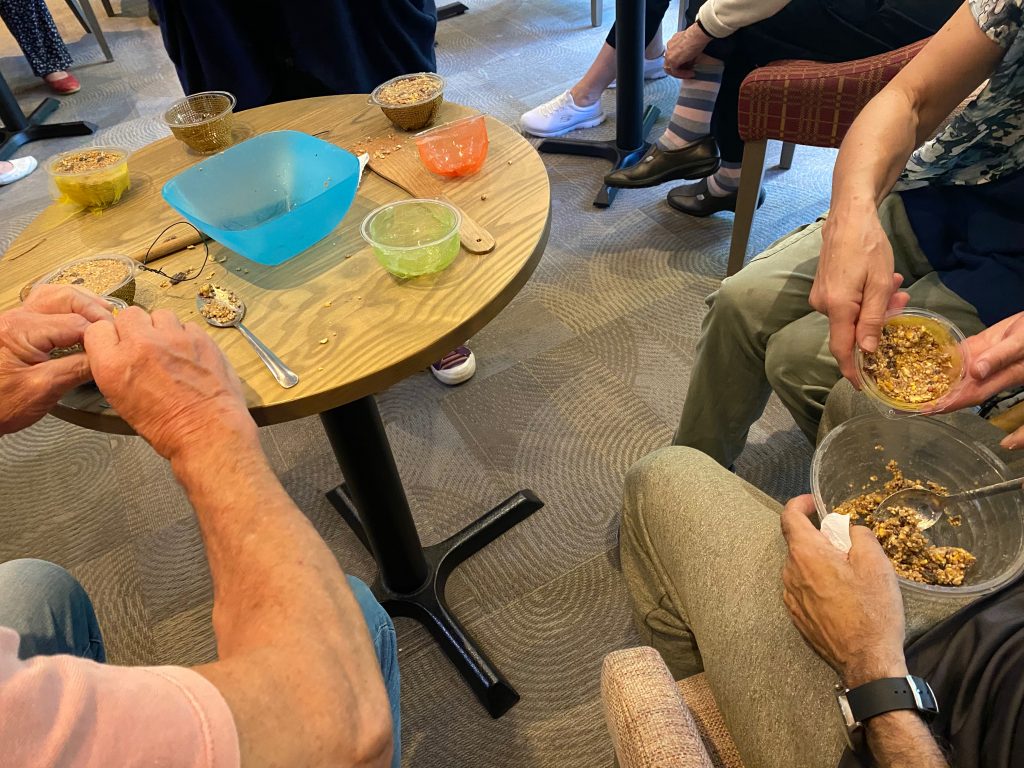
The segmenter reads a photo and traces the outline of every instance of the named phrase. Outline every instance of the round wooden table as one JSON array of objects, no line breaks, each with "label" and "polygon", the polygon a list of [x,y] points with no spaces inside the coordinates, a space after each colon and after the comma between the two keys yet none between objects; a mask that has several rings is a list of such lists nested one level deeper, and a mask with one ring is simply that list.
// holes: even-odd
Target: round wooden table
[{"label": "round wooden table", "polygon": [[[453,567],[542,506],[530,491],[520,491],[459,533],[432,547],[421,546],[373,395],[425,367],[487,324],[523,286],[542,255],[550,224],[550,190],[546,169],[531,145],[504,124],[487,117],[491,148],[482,171],[472,177],[444,181],[444,193],[495,236],[496,249],[478,257],[463,250],[450,268],[435,276],[401,281],[384,272],[358,234],[361,221],[373,208],[408,196],[397,187],[368,171],[346,218],[323,241],[279,266],[258,265],[211,241],[210,258],[199,279],[174,285],[159,275],[139,274],[136,302],[147,309],[170,308],[184,320],[197,320],[194,296],[201,282],[211,281],[236,291],[247,303],[246,324],[300,376],[300,384],[288,390],[278,385],[237,330],[207,328],[242,378],[250,411],[258,424],[266,425],[319,414],[346,481],[327,495],[373,554],[380,568],[373,591],[390,613],[423,621],[492,715],[501,716],[519,697],[476,647],[445,606],[444,584]],[[97,215],[54,203],[41,213],[12,244],[0,262],[0,310],[17,305],[21,287],[70,259],[112,251],[141,257],[162,229],[180,219],[159,194],[164,182],[203,158],[169,136],[131,154],[132,189],[117,205]],[[278,129],[301,130],[350,149],[375,137],[394,146],[412,138],[394,128],[361,94],[287,102],[238,113],[236,131],[240,138]],[[68,395],[53,412],[62,419],[91,429],[130,434],[131,430],[91,387],[83,387]],[[169,255],[153,264],[170,275],[202,266],[202,246]],[[436,122],[447,122],[475,111],[446,102]]]}]

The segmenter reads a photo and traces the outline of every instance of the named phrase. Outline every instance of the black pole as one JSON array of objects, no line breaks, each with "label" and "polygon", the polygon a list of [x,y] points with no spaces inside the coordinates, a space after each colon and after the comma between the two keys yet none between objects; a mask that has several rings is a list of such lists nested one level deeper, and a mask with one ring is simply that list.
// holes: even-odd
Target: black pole
[{"label": "black pole", "polygon": [[[616,0],[616,62],[618,83],[616,97],[616,137],[614,141],[603,141],[557,138],[544,139],[537,147],[539,152],[568,154],[603,158],[612,163],[612,171],[631,166],[640,160],[646,148],[646,137],[659,114],[657,107],[651,106],[644,109],[643,98],[644,36],[645,0]],[[602,184],[594,201],[595,207],[604,208],[610,206],[619,189]]]},{"label": "black pole", "polygon": [[645,0],[616,0],[616,51],[617,81],[616,104],[616,143],[619,151],[632,152],[642,148],[645,142],[645,135],[642,131],[643,97],[644,35]]},{"label": "black pole", "polygon": [[381,577],[386,587],[397,592],[412,593],[421,588],[428,579],[429,571],[388,440],[373,396],[368,396],[321,414],[321,418],[346,482],[346,487],[360,516],[367,542],[379,566]]},{"label": "black pole", "polygon": [[6,130],[12,133],[23,130],[29,125],[26,118],[4,78],[0,74],[0,117]]}]

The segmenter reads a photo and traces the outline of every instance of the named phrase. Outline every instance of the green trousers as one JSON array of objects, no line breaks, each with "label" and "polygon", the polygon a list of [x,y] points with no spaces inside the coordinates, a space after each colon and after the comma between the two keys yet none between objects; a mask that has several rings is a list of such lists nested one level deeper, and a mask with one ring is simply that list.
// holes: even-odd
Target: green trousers
[{"label": "green trousers", "polygon": [[[812,309],[808,302],[822,242],[822,219],[781,239],[734,276],[723,281],[720,288],[707,299],[709,310],[704,320],[682,415],[673,444],[696,448],[729,467],[742,451],[751,425],[760,417],[773,390],[779,397],[809,440],[814,441],[826,398],[842,374],[828,347],[828,318]],[[898,194],[887,197],[879,208],[880,219],[894,250],[895,270],[904,276],[904,289],[910,293],[912,306],[927,308],[948,317],[969,336],[984,328],[975,308],[944,286],[919,247]]]}]

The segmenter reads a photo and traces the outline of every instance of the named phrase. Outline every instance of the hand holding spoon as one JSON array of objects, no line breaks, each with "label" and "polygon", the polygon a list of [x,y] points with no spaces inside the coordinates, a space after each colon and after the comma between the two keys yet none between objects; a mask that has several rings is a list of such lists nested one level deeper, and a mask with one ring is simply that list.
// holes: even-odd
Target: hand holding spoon
[{"label": "hand holding spoon", "polygon": [[1015,478],[990,485],[949,494],[944,496],[927,489],[919,488],[904,489],[885,498],[872,515],[877,519],[885,519],[890,516],[893,507],[905,507],[914,511],[918,516],[917,529],[922,530],[930,529],[944,514],[950,514],[951,507],[963,502],[1014,491],[1024,491],[1024,478]]},{"label": "hand holding spoon", "polygon": [[215,327],[236,327],[251,344],[279,384],[285,388],[291,388],[299,382],[299,376],[292,371],[261,341],[247,328],[242,323],[246,309],[244,302],[233,292],[210,284],[204,284],[196,296],[197,310],[209,324]]}]

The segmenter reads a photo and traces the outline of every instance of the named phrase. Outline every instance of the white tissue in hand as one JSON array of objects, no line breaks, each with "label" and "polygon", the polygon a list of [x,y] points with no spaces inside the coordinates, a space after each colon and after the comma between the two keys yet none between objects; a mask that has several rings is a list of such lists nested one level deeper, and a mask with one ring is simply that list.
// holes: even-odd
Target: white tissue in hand
[{"label": "white tissue in hand", "polygon": [[850,520],[848,515],[834,513],[830,513],[825,516],[821,523],[820,530],[834,547],[846,554],[851,549],[850,526]]}]

